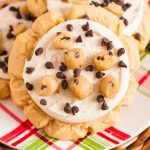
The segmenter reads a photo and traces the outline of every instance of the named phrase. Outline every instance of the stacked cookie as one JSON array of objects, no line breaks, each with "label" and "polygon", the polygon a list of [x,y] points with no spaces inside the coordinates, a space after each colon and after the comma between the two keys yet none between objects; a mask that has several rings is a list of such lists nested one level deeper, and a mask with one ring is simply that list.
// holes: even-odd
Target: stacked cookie
[{"label": "stacked cookie", "polygon": [[[1,39],[3,40],[2,50],[6,49],[8,52],[11,48],[8,65],[9,75],[4,73],[7,67],[7,52],[3,51],[1,54],[6,53],[1,61],[3,74],[2,81],[7,80],[7,87],[3,88],[3,93],[7,93],[7,98],[9,91],[9,78],[10,82],[11,96],[14,103],[18,106],[23,108],[25,116],[38,128],[43,128],[49,136],[63,140],[69,140],[84,137],[88,132],[95,133],[108,127],[118,121],[120,112],[122,107],[130,105],[136,91],[138,85],[133,75],[140,65],[139,50],[143,50],[147,44],[150,38],[149,29],[146,27],[150,17],[147,8],[144,16],[139,23],[139,30],[135,28],[134,24],[125,18],[126,14],[133,12],[135,9],[132,4],[121,1],[102,1],[102,2],[83,0],[79,1],[69,0],[71,1],[55,1],[55,8],[53,1],[43,1],[28,0],[25,2],[15,3],[0,10],[1,12],[5,11],[16,19],[20,13],[21,19],[13,21],[8,18],[4,18],[8,23],[7,32],[2,28],[3,35]],[[29,20],[33,20],[38,17],[33,23]],[[136,21],[137,17],[131,16]],[[143,4],[143,10],[147,6]]]}]

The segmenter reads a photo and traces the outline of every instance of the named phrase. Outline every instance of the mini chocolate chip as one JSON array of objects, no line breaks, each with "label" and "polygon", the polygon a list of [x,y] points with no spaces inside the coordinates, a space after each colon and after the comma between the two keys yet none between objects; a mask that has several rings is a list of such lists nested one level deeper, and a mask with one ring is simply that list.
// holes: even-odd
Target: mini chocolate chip
[{"label": "mini chocolate chip", "polygon": [[9,57],[8,56],[4,58],[5,63],[7,63],[8,65],[8,61]]},{"label": "mini chocolate chip", "polygon": [[80,75],[81,71],[81,69],[74,69],[73,72],[74,73],[74,77],[78,77]]},{"label": "mini chocolate chip", "polygon": [[88,65],[85,69],[86,71],[90,71],[90,72],[94,71],[94,66],[92,65]]},{"label": "mini chocolate chip", "polygon": [[9,30],[6,36],[7,36],[8,39],[11,39],[16,37],[12,34],[13,29],[12,25],[9,25]]},{"label": "mini chocolate chip", "polygon": [[81,43],[82,42],[82,38],[81,35],[77,37],[76,41],[77,43]]},{"label": "mini chocolate chip", "polygon": [[86,32],[85,36],[88,37],[93,37],[93,32],[94,31],[90,30]]},{"label": "mini chocolate chip", "polygon": [[6,73],[8,72],[8,67],[6,65],[2,67],[3,72]]},{"label": "mini chocolate chip", "polygon": [[121,15],[120,20],[122,20],[127,27],[128,24],[128,20],[122,16]]},{"label": "mini chocolate chip", "polygon": [[57,36],[61,34],[63,32],[57,32],[56,34]]},{"label": "mini chocolate chip", "polygon": [[123,12],[124,11],[125,11],[131,7],[131,4],[130,3],[126,3],[122,5]]},{"label": "mini chocolate chip", "polygon": [[99,56],[98,55],[97,60],[102,60],[102,58],[103,57]]},{"label": "mini chocolate chip", "polygon": [[54,69],[54,66],[52,62],[46,62],[45,65],[46,68],[49,69]]},{"label": "mini chocolate chip", "polygon": [[98,78],[102,78],[104,75],[105,77],[105,73],[104,73],[100,71],[96,72],[96,77]]},{"label": "mini chocolate chip", "polygon": [[16,14],[16,18],[18,19],[22,19],[22,18],[19,8]]},{"label": "mini chocolate chip", "polygon": [[2,68],[6,65],[5,64],[3,61],[0,61],[0,68]]},{"label": "mini chocolate chip", "polygon": [[17,12],[18,10],[19,9],[13,6],[12,6],[8,9],[13,12]]},{"label": "mini chocolate chip", "polygon": [[41,48],[39,48],[35,51],[35,55],[38,56],[42,54],[43,52],[43,48],[39,47]]},{"label": "mini chocolate chip", "polygon": [[70,24],[69,23],[66,27],[67,30],[69,31],[73,31],[73,26]]},{"label": "mini chocolate chip", "polygon": [[68,85],[68,84],[67,80],[63,80],[61,84],[63,89],[67,89]]},{"label": "mini chocolate chip", "polygon": [[114,0],[112,1],[118,5],[122,6],[123,5],[123,1],[121,0]]},{"label": "mini chocolate chip", "polygon": [[31,83],[27,82],[26,84],[26,88],[30,91],[32,91],[34,87],[33,86]]},{"label": "mini chocolate chip", "polygon": [[101,6],[99,2],[92,1],[90,4],[91,5],[95,5],[93,6],[97,7]]},{"label": "mini chocolate chip", "polygon": [[111,50],[108,54],[111,56],[113,56],[113,52],[112,54]]},{"label": "mini chocolate chip", "polygon": [[75,52],[75,58],[79,58],[80,56],[79,52]]},{"label": "mini chocolate chip", "polygon": [[29,21],[34,21],[36,18],[33,16],[29,14],[26,14],[25,17],[26,20]]},{"label": "mini chocolate chip", "polygon": [[69,103],[66,103],[64,107],[64,111],[67,113],[69,113],[73,110],[72,109]]},{"label": "mini chocolate chip", "polygon": [[108,41],[110,42],[107,44],[107,49],[108,51],[112,49],[113,47],[112,41]]},{"label": "mini chocolate chip", "polygon": [[99,95],[98,97],[97,95],[97,102],[99,102],[100,103],[105,101],[104,98],[104,96],[103,95]]},{"label": "mini chocolate chip", "polygon": [[15,37],[10,30],[7,35],[7,38],[10,39],[14,38]]},{"label": "mini chocolate chip", "polygon": [[97,59],[99,62],[100,60],[103,61],[104,59],[104,57],[98,56]]},{"label": "mini chocolate chip", "polygon": [[127,66],[123,61],[119,61],[118,64],[119,67],[127,68]]},{"label": "mini chocolate chip", "polygon": [[141,40],[141,34],[140,33],[136,33],[135,35],[134,33],[134,38],[139,41]]},{"label": "mini chocolate chip", "polygon": [[32,67],[28,67],[27,66],[26,71],[27,74],[31,74],[34,70],[34,68]]},{"label": "mini chocolate chip", "polygon": [[41,105],[47,105],[47,101],[45,99],[41,99],[40,102]]},{"label": "mini chocolate chip", "polygon": [[72,114],[74,115],[79,112],[79,108],[77,106],[73,106],[72,109]]},{"label": "mini chocolate chip", "polygon": [[62,72],[57,72],[56,75],[57,78],[62,79],[66,79],[66,77],[64,73]]},{"label": "mini chocolate chip", "polygon": [[3,56],[8,54],[9,53],[5,50],[3,50],[0,54],[0,56]]},{"label": "mini chocolate chip", "polygon": [[128,20],[126,19],[125,18],[124,23],[127,27],[128,23]]},{"label": "mini chocolate chip", "polygon": [[61,38],[61,40],[70,40],[70,37],[66,37],[68,36]]},{"label": "mini chocolate chip", "polygon": [[48,87],[46,85],[42,85],[41,88],[41,90],[46,89]]},{"label": "mini chocolate chip", "polygon": [[9,5],[5,3],[5,4],[2,5],[2,9],[3,8],[7,6]]},{"label": "mini chocolate chip", "polygon": [[123,55],[125,53],[125,49],[124,48],[120,48],[117,52],[117,56],[119,57]]},{"label": "mini chocolate chip", "polygon": [[106,45],[110,42],[109,39],[104,37],[105,38],[102,38],[101,42],[101,46],[108,46]]},{"label": "mini chocolate chip", "polygon": [[59,66],[60,71],[66,71],[67,70],[67,66],[62,62],[61,63],[60,68]]},{"label": "mini chocolate chip", "polygon": [[83,31],[88,31],[89,29],[89,23],[87,22],[86,24],[82,26]]},{"label": "mini chocolate chip", "polygon": [[109,4],[110,3],[106,0],[104,0],[104,2],[99,5],[102,7],[107,7]]},{"label": "mini chocolate chip", "polygon": [[82,18],[82,19],[86,19],[89,20],[90,19],[88,15],[86,14],[84,14]]},{"label": "mini chocolate chip", "polygon": [[101,108],[103,110],[108,110],[109,108],[105,101],[104,101]]},{"label": "mini chocolate chip", "polygon": [[73,80],[74,84],[78,85],[79,82],[78,79],[74,79],[74,82]]},{"label": "mini chocolate chip", "polygon": [[13,29],[12,25],[9,25],[9,31],[13,31]]}]

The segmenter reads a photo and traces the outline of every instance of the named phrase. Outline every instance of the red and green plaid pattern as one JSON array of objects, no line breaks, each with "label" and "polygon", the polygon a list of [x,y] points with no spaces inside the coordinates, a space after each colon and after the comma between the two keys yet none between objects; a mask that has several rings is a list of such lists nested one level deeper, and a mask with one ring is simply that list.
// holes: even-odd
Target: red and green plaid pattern
[{"label": "red and green plaid pattern", "polygon": [[17,116],[7,108],[4,104],[0,103],[0,109],[2,109],[11,117],[17,122],[21,124],[13,130],[7,134],[1,137],[0,136],[0,140],[10,145],[20,149],[29,150],[33,150],[37,149],[44,150],[49,147],[53,149],[60,150],[66,149],[67,150],[71,150],[79,148],[82,148],[88,150],[95,149],[93,150],[99,149],[104,150],[102,149],[110,148],[114,146],[119,144],[121,142],[127,140],[131,136],[113,127],[110,127],[105,130],[94,135],[92,135],[88,134],[87,137],[73,141],[62,141],[51,138],[46,135],[42,129],[38,129],[34,128],[30,121],[26,120],[24,121]]},{"label": "red and green plaid pattern", "polygon": [[[7,104],[7,102],[0,102],[0,111],[5,117],[5,115],[9,116],[14,124],[11,126],[16,126],[8,132],[8,133],[1,137],[0,136],[0,141],[7,143],[7,144],[16,148],[27,150],[34,150],[38,149],[43,150],[47,149],[54,150],[78,150],[82,149],[91,150],[101,150],[110,149],[118,145],[124,141],[128,140],[131,136],[128,134],[114,127],[110,127],[105,130],[93,135],[88,134],[85,138],[83,138],[73,141],[61,141],[47,136],[43,130],[34,128],[34,127],[29,120],[25,120],[24,117],[20,116],[15,112],[15,113],[11,111],[12,109]],[[150,47],[140,54],[141,56],[141,66],[138,72],[135,73],[136,78],[139,83],[139,85],[138,92],[139,92],[144,95],[150,97],[150,62],[149,64],[150,56]]]}]

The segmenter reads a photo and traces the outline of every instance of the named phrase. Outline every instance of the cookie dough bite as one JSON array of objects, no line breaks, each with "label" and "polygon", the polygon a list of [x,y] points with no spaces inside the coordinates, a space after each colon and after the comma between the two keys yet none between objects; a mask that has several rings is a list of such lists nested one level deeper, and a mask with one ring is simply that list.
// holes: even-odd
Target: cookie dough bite
[{"label": "cookie dough bite", "polygon": [[148,43],[150,39],[150,30],[147,25],[150,24],[150,9],[148,5],[148,0],[144,1],[140,0],[136,0],[128,1],[130,0],[118,1],[108,1],[110,2],[94,0],[90,4],[96,7],[102,7],[110,11],[120,18],[120,20],[124,23],[123,34],[128,36],[132,36],[138,41],[139,45],[139,49],[140,51],[145,50],[146,46]]},{"label": "cookie dough bite", "polygon": [[109,98],[114,98],[118,92],[119,90],[119,85],[115,78],[111,75],[109,75],[107,76],[102,79],[101,80],[99,85],[99,89],[102,94],[103,95]]},{"label": "cookie dough bite", "polygon": [[93,92],[93,89],[92,84],[83,76],[81,75],[76,78],[74,78],[74,77],[70,79],[68,83],[69,83],[68,86],[69,84],[69,88],[72,94],[77,98],[81,100],[86,98],[90,96]]},{"label": "cookie dough bite", "polygon": [[9,54],[15,39],[20,33],[24,32],[27,28],[31,27],[32,22],[34,19],[35,18],[30,15],[26,6],[26,2],[20,1],[21,2],[12,1],[10,2],[14,2],[11,5],[9,1],[7,1],[9,5],[1,9],[0,10],[0,23],[1,21],[0,28],[0,78],[2,81],[0,85],[0,98],[3,99],[10,96],[9,83],[10,75],[9,77],[8,70],[8,64]]},{"label": "cookie dough bite", "polygon": [[[113,16],[116,20],[115,26],[112,27],[109,23],[102,20],[111,13],[102,8],[101,8],[92,15],[90,8],[94,9],[94,6],[87,6],[79,12],[75,12],[75,8],[67,17],[73,19],[64,21],[64,15],[58,11],[50,11],[41,16],[33,23],[32,28],[21,34],[17,37],[11,51],[9,62],[9,72],[12,77],[10,84],[13,101],[19,106],[23,107],[25,116],[38,128],[43,128],[49,136],[63,140],[70,140],[84,137],[88,132],[95,133],[106,128],[111,125],[117,122],[122,106],[128,104],[133,96],[137,86],[135,82],[131,82],[130,73],[132,74],[130,67],[129,56],[127,50],[124,45],[114,33],[121,35],[118,31],[119,22],[114,14]],[[73,42],[65,47],[61,45],[67,43],[63,42],[58,46],[54,41],[61,40],[64,36],[67,31],[67,38],[71,38]],[[94,59],[105,60],[105,63],[100,64],[94,63]],[[29,41],[34,41],[34,46],[28,48],[26,46]],[[91,20],[86,18],[82,19],[77,19],[86,14],[85,11]],[[20,64],[17,68],[14,64]],[[132,89],[132,95],[128,94]],[[20,99],[20,93],[24,93]],[[124,100],[128,98],[128,102]],[[99,12],[105,12],[105,14]],[[61,33],[63,37],[60,37]],[[133,83],[136,86],[132,86]]]},{"label": "cookie dough bite", "polygon": [[43,77],[41,81],[40,86],[39,95],[42,96],[49,96],[55,93],[59,86],[59,83],[56,77],[51,75],[49,75],[44,77]]},{"label": "cookie dough bite", "polygon": [[115,65],[116,61],[116,59],[114,55],[110,50],[110,52],[106,51],[102,51],[102,52],[96,55],[94,59],[94,63],[96,67],[96,69],[100,71],[104,71],[110,69]]},{"label": "cookie dough bite", "polygon": [[82,48],[75,48],[67,50],[64,54],[64,62],[69,69],[75,69],[81,67],[84,62],[84,52]]},{"label": "cookie dough bite", "polygon": [[54,45],[56,49],[61,50],[68,49],[72,46],[74,41],[73,40],[73,39],[69,33],[68,32],[60,33],[62,32],[58,33],[60,32],[56,33],[56,37],[54,39]]}]

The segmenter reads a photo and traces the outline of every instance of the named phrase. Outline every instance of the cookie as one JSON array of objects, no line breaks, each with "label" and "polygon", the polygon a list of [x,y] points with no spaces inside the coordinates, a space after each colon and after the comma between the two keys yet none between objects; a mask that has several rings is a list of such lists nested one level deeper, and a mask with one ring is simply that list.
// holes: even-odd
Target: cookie
[{"label": "cookie", "polygon": [[29,11],[33,16],[38,17],[47,11],[47,7],[46,2],[45,0],[37,0],[39,1],[35,0],[27,0],[27,6]]},{"label": "cookie", "polygon": [[[123,84],[125,88],[122,88],[124,95],[120,100],[120,104],[116,104],[116,108],[109,109],[109,103],[104,94],[105,92],[98,90],[99,82],[105,80],[105,75],[114,74],[109,70],[114,69],[118,76],[114,76],[113,81],[119,82],[119,90],[122,85],[118,77],[122,77],[118,72],[124,73],[127,82],[129,79],[129,67],[128,60],[128,56],[125,48],[119,39],[111,32],[108,33],[114,38],[109,39],[111,45],[100,44],[105,35],[104,30],[109,30],[100,24],[105,25],[105,21],[102,19],[110,14],[115,18],[116,22],[114,26],[106,22],[106,25],[121,37],[121,32],[118,26],[122,27],[117,17],[106,10],[101,8],[95,11],[95,15],[92,15],[91,10],[95,10],[93,6],[89,6],[83,7],[83,11],[80,15],[79,9],[75,11],[76,7],[80,8],[80,6],[74,6],[68,15],[67,18],[77,19],[82,17],[86,12],[92,19],[88,21],[89,25],[88,29],[84,26],[88,23],[86,19],[78,20],[72,20],[64,22],[64,17],[60,11],[51,11],[41,16],[33,23],[32,28],[17,36],[10,54],[9,65],[9,72],[12,77],[10,84],[13,100],[18,106],[23,107],[25,116],[38,128],[43,128],[49,136],[63,140],[69,140],[84,137],[89,132],[94,133],[104,129],[109,126],[114,124],[118,120],[121,108],[123,104],[121,103],[124,96],[124,100],[130,94],[125,95],[126,91],[123,89],[128,89],[128,84]],[[53,40],[57,33],[60,32],[68,31],[67,24],[71,24],[73,27],[73,32],[69,31],[72,36],[74,42],[71,47],[58,50],[58,48],[53,45]],[[97,70],[96,65],[93,63],[94,59],[103,49],[111,56],[116,56],[116,64],[110,68],[106,69],[104,74],[102,70]],[[56,92],[48,92],[51,96],[46,96],[38,97],[36,93],[41,86],[41,79],[46,75],[52,75],[56,77],[60,85],[55,84],[51,87]],[[65,62],[65,54],[69,52],[71,48],[82,48],[84,55],[83,62],[73,67],[69,66],[75,62],[71,62],[72,58],[72,51],[68,58],[68,63]],[[85,120],[93,117],[93,113],[91,113],[91,108],[95,105],[97,109],[93,109],[93,112],[97,111],[96,116],[102,112],[105,114],[100,117],[94,118],[90,120]],[[49,113],[48,106],[52,106],[52,110],[59,112],[57,116],[50,115]],[[103,73],[102,78],[97,78],[96,74],[98,71]],[[96,100],[98,95],[105,97],[101,102]],[[87,117],[81,120],[80,115],[83,115],[89,112],[90,113]],[[42,41],[43,37],[49,43],[47,48]],[[125,52],[119,51],[121,49],[125,49]],[[74,85],[74,79],[78,86]],[[35,65],[38,60],[39,66]],[[33,93],[35,94],[36,98],[33,98]],[[91,21],[92,20],[97,21],[98,23]],[[72,30],[70,26],[68,30]],[[79,103],[83,104],[83,108]],[[96,20],[95,16],[99,17]],[[135,87],[133,91],[137,90]],[[64,118],[61,117],[63,113]],[[91,44],[91,40],[94,45]],[[98,45],[94,44],[98,42]],[[18,66],[14,65],[18,63]],[[87,105],[84,105],[85,101]],[[35,99],[37,99],[36,104]]]},{"label": "cookie", "polygon": [[111,12],[120,18],[120,19],[124,24],[123,34],[130,36],[133,36],[138,42],[140,52],[141,51],[145,50],[146,47],[150,39],[150,30],[147,26],[150,22],[150,11],[148,3],[150,1],[146,0],[147,1],[134,0],[136,1],[127,2],[129,1],[119,2],[105,2],[105,5],[104,3],[94,3],[93,1],[92,5],[93,5],[97,8],[96,4],[99,6],[97,7],[103,7]]},{"label": "cookie", "polygon": [[57,33],[56,37],[54,39],[53,44],[54,42],[54,47],[59,50],[68,49],[72,46],[74,41],[73,40],[73,39],[68,32],[63,32],[65,33]]},{"label": "cookie", "polygon": [[13,43],[15,39],[19,34],[24,32],[27,28],[31,27],[32,21],[33,21],[35,17],[31,16],[31,15],[28,10],[26,3],[27,2],[23,2],[15,0],[9,1],[10,0],[2,2],[2,3],[6,2],[8,5],[1,9],[0,12],[0,21],[3,22],[0,26],[0,65],[1,63],[0,72],[0,79],[5,81],[1,83],[2,88],[0,90],[0,98],[10,97],[10,90],[8,90],[8,87],[9,83],[6,84],[6,81],[9,82],[10,77],[8,73],[8,63],[10,50],[12,47]]},{"label": "cookie", "polygon": [[82,49],[80,48],[75,48],[67,50],[64,54],[64,62],[68,68],[73,69],[79,68],[84,62],[84,53]]},{"label": "cookie", "polygon": [[51,75],[47,76],[46,76],[41,79],[40,88],[38,94],[41,96],[47,96],[51,95],[55,92],[56,92],[59,86],[59,83],[56,77]]}]

